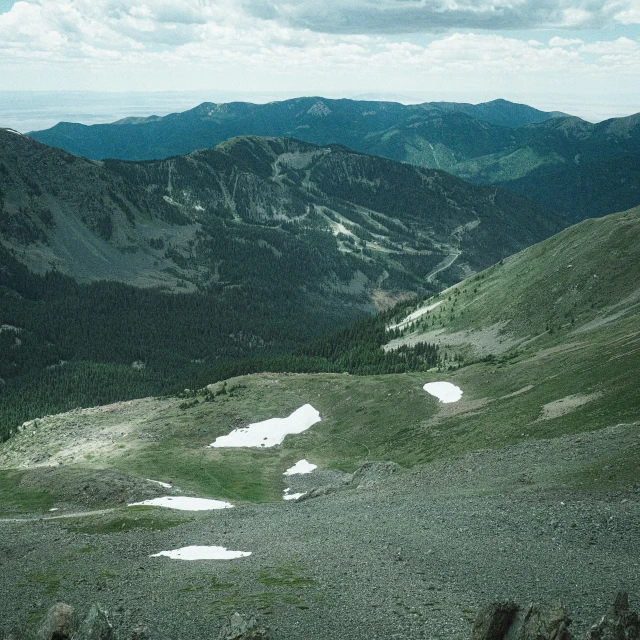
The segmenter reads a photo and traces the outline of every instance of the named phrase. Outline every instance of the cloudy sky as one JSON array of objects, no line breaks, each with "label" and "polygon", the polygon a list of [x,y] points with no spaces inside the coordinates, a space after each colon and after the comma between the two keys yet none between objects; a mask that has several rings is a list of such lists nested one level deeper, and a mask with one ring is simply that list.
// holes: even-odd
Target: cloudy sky
[{"label": "cloudy sky", "polygon": [[561,108],[563,101],[607,102],[623,111],[640,111],[640,0],[147,0],[0,0],[0,90],[211,91],[328,95],[386,94],[416,99],[447,99],[477,101],[493,97],[526,98],[537,106]]}]

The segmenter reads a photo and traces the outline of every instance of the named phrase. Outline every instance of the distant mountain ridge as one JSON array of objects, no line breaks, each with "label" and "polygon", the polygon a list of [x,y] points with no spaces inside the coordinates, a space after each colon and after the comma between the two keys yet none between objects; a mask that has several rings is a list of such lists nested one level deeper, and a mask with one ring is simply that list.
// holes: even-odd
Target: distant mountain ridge
[{"label": "distant mountain ridge", "polygon": [[[63,122],[50,129],[30,134],[34,139],[92,159],[113,158],[135,160],[164,158],[210,147],[233,137],[248,135],[290,137],[320,145],[338,143],[357,151],[423,167],[444,170],[474,183],[498,185],[535,199],[544,206],[559,210],[572,221],[619,211],[639,204],[640,183],[633,168],[640,157],[640,114],[608,120],[595,124],[558,112],[544,112],[525,105],[499,100],[478,104],[439,102],[410,105],[380,101],[334,100],[310,96],[262,105],[241,102],[224,104],[204,103],[191,110],[162,117],[126,118],[115,123],[89,126]],[[616,174],[621,178],[612,183],[610,177]]]},{"label": "distant mountain ridge", "polygon": [[[337,262],[314,280],[314,287],[343,273],[348,283],[358,271],[362,276],[360,294],[380,280],[386,290],[413,291],[440,262],[451,259],[451,268],[438,275],[449,283],[557,231],[566,224],[552,213],[508,192],[469,185],[452,176],[350,151],[338,145],[321,147],[289,139],[244,137],[232,139],[213,148],[160,161],[89,161],[9,132],[0,132],[0,188],[3,194],[0,231],[7,246],[21,247],[26,264],[39,272],[53,267],[82,280],[113,279],[144,286],[162,285],[207,288],[213,280],[227,281],[222,274],[230,263],[242,283],[239,238],[245,237],[249,248],[259,241],[268,244],[276,255],[289,252],[291,243],[330,245],[329,253]],[[218,257],[210,258],[207,238],[216,238]],[[223,236],[233,245],[218,245]]]},{"label": "distant mountain ridge", "polygon": [[40,141],[91,159],[116,158],[133,160],[156,159],[188,153],[196,149],[210,147],[232,137],[249,135],[294,137],[314,144],[342,143],[355,150],[366,151],[366,139],[379,135],[393,127],[420,121],[423,117],[438,114],[445,116],[457,113],[497,126],[517,127],[544,121],[556,115],[526,106],[499,100],[477,105],[452,103],[427,103],[412,105],[380,101],[333,100],[320,97],[305,97],[265,104],[237,102],[219,104],[204,103],[190,110],[161,117],[126,118],[111,124],[89,126],[63,122],[47,130],[31,132],[30,136]]}]

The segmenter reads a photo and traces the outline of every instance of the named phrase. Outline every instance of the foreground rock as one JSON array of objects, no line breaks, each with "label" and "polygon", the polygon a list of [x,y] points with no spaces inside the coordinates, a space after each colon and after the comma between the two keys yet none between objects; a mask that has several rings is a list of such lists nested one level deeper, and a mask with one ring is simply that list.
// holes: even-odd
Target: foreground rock
[{"label": "foreground rock", "polygon": [[77,636],[74,637],[74,640],[114,640],[115,637],[113,628],[108,619],[106,613],[98,604],[94,603],[91,607],[89,612],[80,629]]},{"label": "foreground rock", "polygon": [[[523,609],[511,601],[492,603],[479,612],[474,623],[470,640],[571,640],[572,636],[569,630],[571,622],[563,605],[546,606],[537,603],[531,604]],[[610,610],[586,633],[583,640],[640,640],[640,625],[637,613],[629,610],[628,596],[627,592],[619,591]]]},{"label": "foreground rock", "polygon": [[640,640],[640,625],[637,612],[629,610],[628,594],[624,591],[619,591],[616,595],[614,602],[609,611],[596,623],[591,628],[585,635],[584,640]]},{"label": "foreground rock", "polygon": [[518,612],[518,605],[510,601],[496,602],[490,604],[484,609],[479,612],[474,623],[471,635],[471,640],[503,640],[511,626]]},{"label": "foreground rock", "polygon": [[217,636],[217,640],[270,640],[271,637],[268,630],[259,626],[255,618],[248,619],[236,612],[230,618]]},{"label": "foreground rock", "polygon": [[38,640],[66,640],[73,637],[78,628],[79,624],[79,620],[74,608],[68,604],[62,603],[55,603],[47,612],[40,623],[37,633]]}]

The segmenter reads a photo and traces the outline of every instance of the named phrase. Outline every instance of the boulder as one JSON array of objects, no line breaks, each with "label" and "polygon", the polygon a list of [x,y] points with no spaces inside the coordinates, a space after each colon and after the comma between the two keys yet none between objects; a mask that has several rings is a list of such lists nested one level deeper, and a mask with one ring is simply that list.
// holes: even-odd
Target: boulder
[{"label": "boulder", "polygon": [[218,635],[217,640],[270,640],[271,637],[267,629],[259,626],[255,618],[248,619],[236,612],[230,618],[225,624]]},{"label": "boulder", "polygon": [[571,640],[571,634],[569,628],[571,621],[567,615],[565,608],[562,604],[548,606],[535,603],[527,606],[524,610],[520,610],[515,617],[504,640]]},{"label": "boulder", "polygon": [[301,496],[294,501],[296,502],[301,502],[312,499],[331,494],[336,492],[341,488],[336,486],[329,485],[313,488],[306,492]]},{"label": "boulder", "polygon": [[79,621],[76,612],[72,606],[64,603],[56,603],[50,607],[40,623],[37,632],[37,638],[40,640],[66,640],[71,638],[77,630]]},{"label": "boulder", "polygon": [[86,618],[82,624],[78,633],[73,640],[114,640],[115,637],[113,628],[108,619],[106,612],[97,603],[93,603]]},{"label": "boulder", "polygon": [[616,595],[613,603],[608,612],[597,622],[590,628],[584,636],[584,640],[640,640],[640,624],[637,612],[629,610],[628,593],[625,591],[619,591]]},{"label": "boulder", "polygon": [[480,611],[476,617],[471,634],[471,640],[503,640],[511,626],[518,612],[518,605],[511,601],[493,602]]}]

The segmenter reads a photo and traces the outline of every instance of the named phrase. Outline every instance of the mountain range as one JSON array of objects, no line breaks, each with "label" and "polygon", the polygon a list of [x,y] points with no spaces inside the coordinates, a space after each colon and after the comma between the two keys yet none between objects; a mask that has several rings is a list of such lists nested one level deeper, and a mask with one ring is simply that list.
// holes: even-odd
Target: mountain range
[{"label": "mountain range", "polygon": [[0,334],[2,393],[6,425],[39,412],[151,393],[204,376],[216,377],[215,368],[237,358],[272,356],[296,349],[392,303],[451,284],[563,228],[567,223],[552,212],[510,191],[469,184],[449,174],[350,151],[341,145],[319,146],[290,139],[246,137],[230,139],[213,148],[158,161],[87,160],[5,129],[0,132],[0,223],[3,302],[0,323],[13,328]]},{"label": "mountain range", "polygon": [[[340,143],[354,150],[424,167],[445,170],[472,182],[502,186],[528,196],[574,221],[619,211],[638,204],[638,151],[640,140],[640,115],[612,119],[596,124],[557,112],[546,112],[501,100],[475,105],[452,103],[429,103],[410,105],[387,102],[338,100],[310,97],[259,105],[247,103],[203,104],[191,110],[162,117],[127,119],[110,124],[88,126],[63,122],[50,129],[29,134],[35,139],[93,159],[116,158],[133,160],[162,158],[212,146],[234,136],[254,135],[291,137],[321,145]],[[601,197],[590,197],[596,191]]]}]

